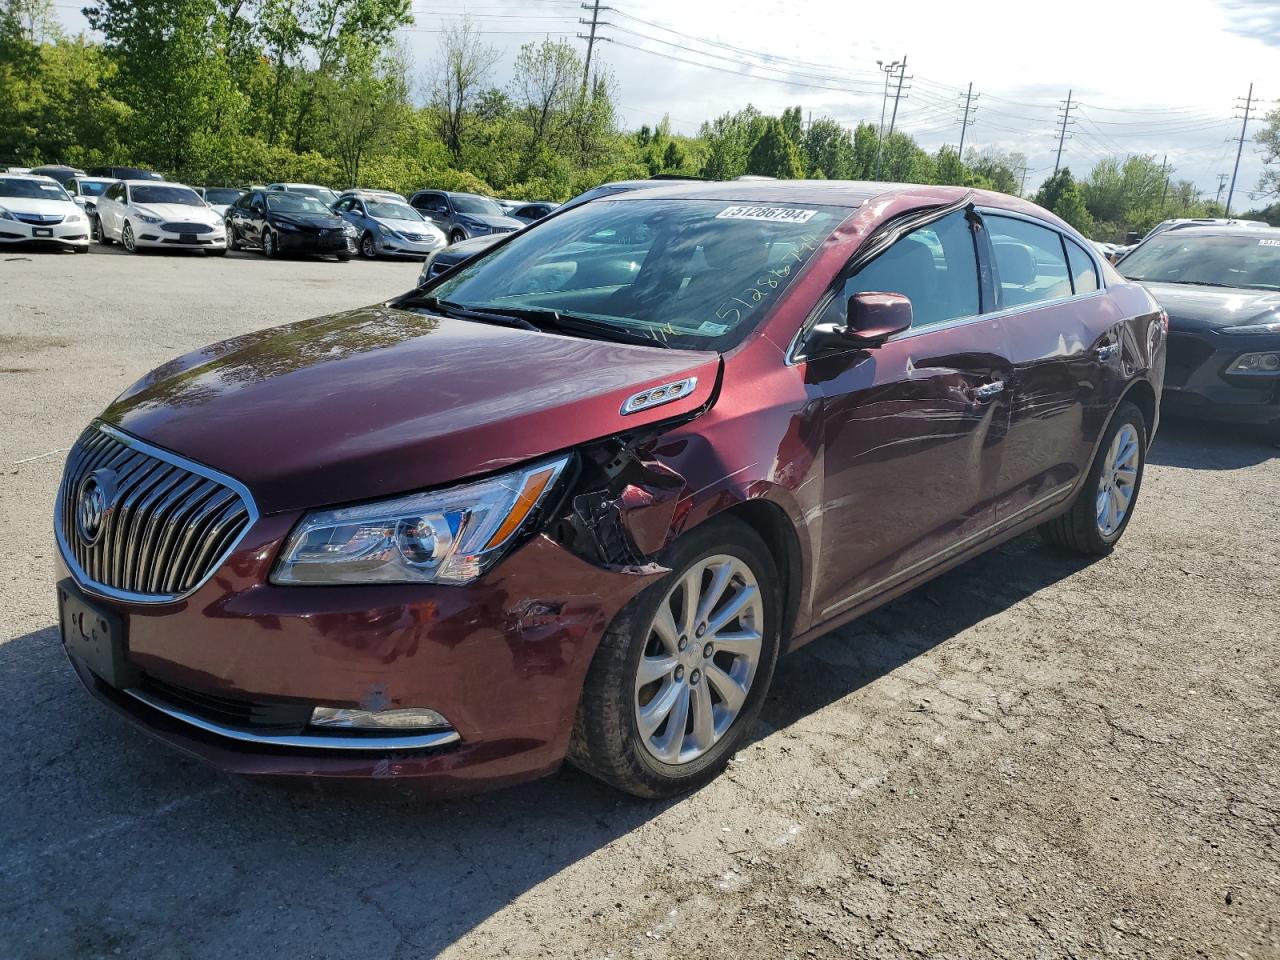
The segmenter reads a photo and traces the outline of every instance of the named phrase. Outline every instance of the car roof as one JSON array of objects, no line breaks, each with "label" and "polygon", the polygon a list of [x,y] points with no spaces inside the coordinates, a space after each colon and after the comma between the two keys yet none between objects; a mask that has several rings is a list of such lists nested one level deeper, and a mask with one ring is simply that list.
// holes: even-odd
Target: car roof
[{"label": "car roof", "polygon": [[[1180,228],[1176,232],[1179,237],[1216,236],[1238,236],[1256,240],[1262,234],[1273,232],[1280,237],[1280,228],[1239,225],[1217,224],[1219,225],[1202,225]],[[1150,240],[1161,239],[1160,234]],[[1162,234],[1173,232],[1163,230]]]},{"label": "car roof", "polygon": [[57,180],[49,176],[41,174],[0,172],[0,177],[8,179],[16,179],[40,182],[48,182],[58,184]]},{"label": "car roof", "polygon": [[1028,213],[1054,222],[1058,219],[1027,201],[1006,194],[964,187],[866,181],[818,180],[738,180],[728,181],[641,182],[644,186],[607,199],[625,201],[649,198],[704,199],[766,204],[793,203],[810,203],[857,208],[874,199],[878,201],[901,197],[911,197],[921,205],[954,203],[971,195],[975,203]]}]

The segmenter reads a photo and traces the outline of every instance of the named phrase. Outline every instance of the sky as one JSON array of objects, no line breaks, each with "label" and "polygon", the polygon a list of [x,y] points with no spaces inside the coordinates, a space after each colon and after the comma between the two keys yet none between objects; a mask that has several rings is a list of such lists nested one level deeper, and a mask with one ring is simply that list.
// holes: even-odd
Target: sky
[{"label": "sky", "polygon": [[[1070,90],[1074,104],[1061,162],[1082,177],[1104,156],[1148,153],[1167,158],[1173,179],[1189,179],[1210,198],[1218,194],[1219,174],[1231,174],[1240,129],[1240,108],[1252,82],[1259,113],[1280,106],[1280,0],[1180,0],[1175,4],[1145,0],[1074,0],[1069,5],[1039,0],[980,0],[975,4],[938,0],[856,5],[850,0],[606,0],[595,62],[613,72],[625,126],[655,125],[666,114],[677,132],[694,134],[702,121],[751,103],[769,114],[797,104],[815,119],[826,115],[847,124],[880,120],[885,77],[876,63],[908,59],[895,128],[911,134],[927,149],[959,142],[964,93],[972,82],[975,108],[964,146],[1020,151],[1028,157],[1027,192],[1053,172],[1062,105]],[[416,24],[401,34],[425,87],[444,25],[467,14],[501,55],[493,81],[504,84],[519,46],[546,36],[569,39],[585,49],[579,17],[590,17],[591,0],[412,0]],[[1248,206],[1262,166],[1257,144],[1245,142],[1233,208]],[[73,0],[54,0],[60,15],[71,30],[86,28]]]}]

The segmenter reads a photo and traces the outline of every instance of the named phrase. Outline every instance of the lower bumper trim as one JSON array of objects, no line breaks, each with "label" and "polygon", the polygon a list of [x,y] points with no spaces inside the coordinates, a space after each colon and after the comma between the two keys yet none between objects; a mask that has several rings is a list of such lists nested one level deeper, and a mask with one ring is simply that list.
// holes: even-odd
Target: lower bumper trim
[{"label": "lower bumper trim", "polygon": [[217,724],[171,705],[137,688],[128,688],[122,692],[175,720],[188,724],[202,731],[242,742],[275,747],[327,749],[347,751],[377,751],[420,750],[453,744],[460,740],[458,733],[451,729],[438,730],[416,735],[378,736],[349,736],[282,734],[278,735],[254,733]]}]

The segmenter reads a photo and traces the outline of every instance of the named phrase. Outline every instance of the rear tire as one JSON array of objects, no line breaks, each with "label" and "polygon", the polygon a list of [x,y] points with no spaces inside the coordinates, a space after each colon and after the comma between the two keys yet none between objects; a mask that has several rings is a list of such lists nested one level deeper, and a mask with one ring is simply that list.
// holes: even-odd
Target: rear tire
[{"label": "rear tire", "polygon": [[[715,778],[746,739],[767,695],[779,649],[781,598],[777,568],[760,536],[746,524],[731,518],[708,521],[670,545],[658,560],[673,571],[642,592],[620,612],[603,636],[588,671],[567,757],[577,767],[618,789],[640,797],[668,797],[700,787]],[[712,609],[686,619],[685,582],[695,583],[697,609],[705,600]],[[718,625],[713,622],[737,602],[743,612]],[[643,713],[665,719],[651,720],[647,732],[640,729]],[[718,594],[714,592],[721,567],[729,570]],[[660,759],[665,741],[668,761]]]},{"label": "rear tire", "polygon": [[87,243],[81,246],[76,246],[71,249],[77,254],[88,254],[90,247]]},{"label": "rear tire", "polygon": [[95,216],[91,220],[92,233],[91,235],[92,239],[104,246],[110,246],[113,242],[111,238],[106,234],[103,228],[99,217]]},{"label": "rear tire", "polygon": [[234,251],[238,251],[242,248],[234,224],[229,221],[225,223],[225,230],[227,242],[227,249]]},{"label": "rear tire", "polygon": [[[1063,514],[1041,525],[1039,532],[1046,542],[1086,556],[1102,556],[1110,553],[1126,529],[1136,507],[1145,465],[1147,446],[1147,425],[1141,412],[1133,403],[1123,402],[1112,418],[1084,482],[1068,510]],[[1124,512],[1116,518],[1121,504]]]}]

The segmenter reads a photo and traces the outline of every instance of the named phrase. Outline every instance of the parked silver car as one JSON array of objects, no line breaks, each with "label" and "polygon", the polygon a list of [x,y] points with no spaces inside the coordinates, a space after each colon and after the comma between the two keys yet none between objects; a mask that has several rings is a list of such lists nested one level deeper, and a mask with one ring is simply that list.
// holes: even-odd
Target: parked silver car
[{"label": "parked silver car", "polygon": [[443,232],[427,220],[416,210],[404,202],[388,198],[380,192],[346,193],[333,207],[335,212],[359,231],[357,246],[362,256],[371,259],[381,256],[426,256],[444,247],[447,241]]}]

